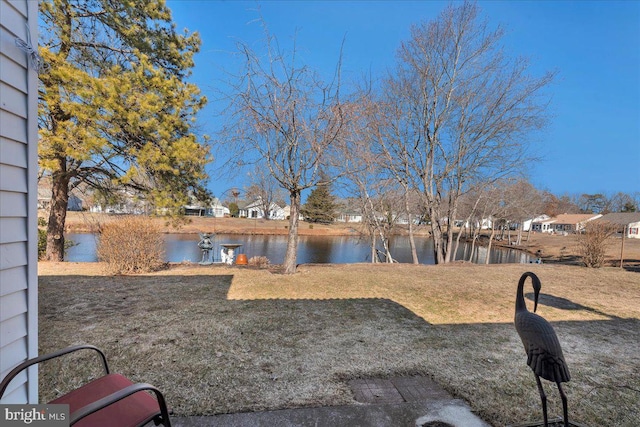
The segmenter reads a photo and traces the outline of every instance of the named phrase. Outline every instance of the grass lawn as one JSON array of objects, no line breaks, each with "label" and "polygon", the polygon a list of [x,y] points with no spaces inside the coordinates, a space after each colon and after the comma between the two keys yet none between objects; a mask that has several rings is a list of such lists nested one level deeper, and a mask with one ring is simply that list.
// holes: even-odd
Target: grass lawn
[{"label": "grass lawn", "polygon": [[[444,266],[382,265],[358,264],[354,265],[300,266],[298,274],[286,276],[262,270],[177,264],[168,270],[146,275],[113,277],[100,274],[100,264],[40,263],[40,353],[78,343],[92,343],[104,349],[113,368],[139,381],[150,382],[163,390],[176,415],[212,414],[307,406],[356,404],[346,383],[348,379],[420,374],[430,376],[456,396],[467,400],[479,416],[496,426],[539,418],[540,405],[534,377],[526,363],[526,355],[512,323],[517,280],[526,269],[534,270],[542,282],[542,298],[537,312],[552,322],[560,339],[573,379],[566,385],[571,419],[592,426],[640,426],[640,274],[613,268],[595,270],[561,265],[483,265],[455,264]],[[76,359],[45,363],[41,371],[41,399],[47,400],[96,374],[97,369],[78,372]],[[561,414],[561,404],[555,387],[548,386],[549,415]]]}]

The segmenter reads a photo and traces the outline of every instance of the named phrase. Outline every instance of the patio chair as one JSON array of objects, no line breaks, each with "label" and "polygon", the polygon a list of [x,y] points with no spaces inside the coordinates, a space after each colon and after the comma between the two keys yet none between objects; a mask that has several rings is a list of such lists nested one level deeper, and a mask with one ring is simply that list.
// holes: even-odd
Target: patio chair
[{"label": "patio chair", "polygon": [[[116,426],[142,426],[152,421],[157,425],[171,426],[169,415],[165,400],[161,392],[152,385],[143,383],[134,383],[122,375],[110,372],[104,353],[96,347],[91,345],[77,345],[25,361],[12,370],[0,383],[0,400],[12,379],[25,369],[35,364],[81,350],[94,350],[99,354],[105,373],[102,377],[96,379],[47,403],[52,404],[69,404],[70,425],[89,427]],[[151,395],[149,391],[154,394],[155,398]]]}]

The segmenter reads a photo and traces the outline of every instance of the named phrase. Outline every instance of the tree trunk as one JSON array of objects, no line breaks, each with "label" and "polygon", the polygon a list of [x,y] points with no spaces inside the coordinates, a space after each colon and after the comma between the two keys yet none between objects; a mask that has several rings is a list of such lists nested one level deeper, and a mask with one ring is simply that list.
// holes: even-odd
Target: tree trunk
[{"label": "tree trunk", "polygon": [[394,261],[393,259],[390,251],[389,240],[386,236],[384,239],[383,237],[383,246],[385,250],[385,262],[388,263],[393,263]]},{"label": "tree trunk", "polygon": [[381,224],[377,224],[376,228],[384,250],[385,259],[385,263],[389,263],[393,262],[390,251],[388,234],[389,234]]},{"label": "tree trunk", "polygon": [[46,254],[46,260],[51,261],[63,261],[65,247],[64,230],[68,203],[69,183],[69,179],[63,172],[53,173],[52,180],[52,194],[49,218],[47,229]]},{"label": "tree trunk", "polygon": [[284,274],[293,274],[296,272],[297,262],[298,229],[301,198],[300,191],[292,191],[290,194],[291,203],[290,210],[289,229],[286,252],[284,260]]},{"label": "tree trunk", "polygon": [[453,227],[452,223],[455,219],[457,215],[457,210],[455,206],[453,208],[448,210],[447,217],[448,217],[446,234],[445,249],[444,255],[445,263],[448,263],[455,260],[455,254],[454,249],[455,243],[453,237]]},{"label": "tree trunk", "polygon": [[[452,260],[455,261],[456,260],[456,256],[459,248],[459,244],[463,233],[463,229],[461,226],[458,231],[458,233],[455,240],[455,245],[453,249],[453,250]],[[463,261],[465,257],[463,255]]]},{"label": "tree trunk", "polygon": [[[445,263],[449,263],[455,260],[455,255],[454,250],[455,242],[453,238],[453,227],[452,222],[454,222],[456,217],[456,208],[452,209],[450,208],[447,212],[447,227],[445,236],[446,236],[444,244],[444,255]],[[451,200],[448,201],[451,203]]]},{"label": "tree trunk", "polygon": [[417,253],[417,248],[415,242],[413,226],[412,222],[413,222],[412,216],[410,214],[409,216],[409,240],[411,251],[413,264],[419,264],[419,259]]},{"label": "tree trunk", "polygon": [[409,189],[405,188],[405,210],[407,215],[408,221],[408,228],[409,240],[413,264],[419,264],[419,258],[418,260],[417,250],[414,237],[413,222],[409,204],[408,190]]},{"label": "tree trunk", "polygon": [[445,264],[444,249],[444,240],[442,231],[439,225],[432,218],[432,234],[434,249],[434,260],[435,264]]},{"label": "tree trunk", "polygon": [[372,263],[376,263],[378,262],[376,246],[376,238],[375,231],[371,229],[371,244],[370,242],[371,250],[371,261]]},{"label": "tree trunk", "polygon": [[487,248],[487,253],[485,261],[485,265],[490,263],[490,256],[492,245],[493,240],[495,236],[495,227],[496,226],[492,225],[491,231]]},{"label": "tree trunk", "polygon": [[473,258],[476,246],[476,243],[479,237],[479,228],[474,226],[472,232],[472,237],[471,248],[468,260],[469,262],[473,262]]},{"label": "tree trunk", "polygon": [[413,218],[408,209],[408,201],[407,204],[407,218],[409,221],[409,246],[411,249],[411,259],[414,264],[419,264],[418,257],[418,250],[416,247],[416,242],[415,238],[413,234]]}]

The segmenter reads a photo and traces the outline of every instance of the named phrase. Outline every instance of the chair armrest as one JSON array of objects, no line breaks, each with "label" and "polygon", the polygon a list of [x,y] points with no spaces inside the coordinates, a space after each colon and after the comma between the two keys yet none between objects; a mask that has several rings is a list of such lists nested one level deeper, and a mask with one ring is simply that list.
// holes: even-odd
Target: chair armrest
[{"label": "chair armrest", "polygon": [[126,387],[87,405],[77,410],[70,415],[70,425],[74,424],[83,418],[94,413],[131,395],[145,390],[152,391],[156,396],[163,421],[164,421],[165,425],[170,425],[169,414],[164,397],[160,391],[155,387],[146,383],[137,383]]},{"label": "chair armrest", "polygon": [[75,345],[51,353],[33,358],[21,363],[12,370],[0,383],[0,399],[1,399],[9,384],[20,372],[29,367],[38,363],[52,359],[74,352],[85,349],[95,350],[100,355],[104,369],[106,374],[109,374],[109,370],[105,355],[100,349],[92,345]]}]

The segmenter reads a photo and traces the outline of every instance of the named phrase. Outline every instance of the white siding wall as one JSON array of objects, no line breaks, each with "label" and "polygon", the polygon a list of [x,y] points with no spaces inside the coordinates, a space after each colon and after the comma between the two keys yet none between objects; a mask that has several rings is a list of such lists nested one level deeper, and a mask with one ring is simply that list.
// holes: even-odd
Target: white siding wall
[{"label": "white siding wall", "polygon": [[[0,0],[0,378],[4,377],[12,367],[28,358],[37,356],[37,211],[37,72],[29,66],[28,55],[16,46],[16,38],[27,41],[29,31],[31,41],[37,44],[38,2],[27,0]],[[13,381],[1,403],[37,403],[37,369],[33,368]]]},{"label": "white siding wall", "polygon": [[634,223],[630,223],[627,227],[627,236],[625,237],[629,238],[640,239],[640,222],[636,222]]}]

